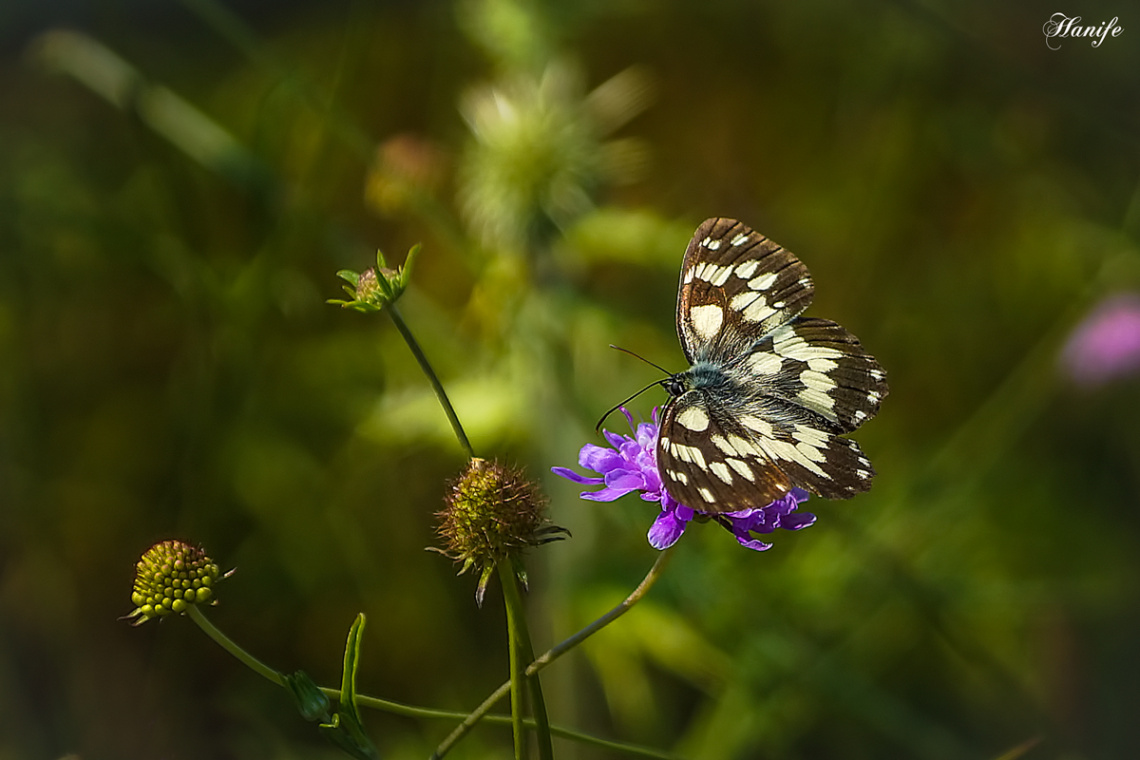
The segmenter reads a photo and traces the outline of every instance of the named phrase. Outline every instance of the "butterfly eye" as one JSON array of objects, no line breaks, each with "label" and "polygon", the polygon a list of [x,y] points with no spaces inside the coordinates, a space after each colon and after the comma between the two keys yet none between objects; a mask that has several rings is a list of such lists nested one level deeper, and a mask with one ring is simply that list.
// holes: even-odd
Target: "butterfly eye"
[{"label": "butterfly eye", "polygon": [[662,384],[665,389],[671,397],[677,397],[683,394],[685,389],[679,375],[674,375],[663,381]]}]

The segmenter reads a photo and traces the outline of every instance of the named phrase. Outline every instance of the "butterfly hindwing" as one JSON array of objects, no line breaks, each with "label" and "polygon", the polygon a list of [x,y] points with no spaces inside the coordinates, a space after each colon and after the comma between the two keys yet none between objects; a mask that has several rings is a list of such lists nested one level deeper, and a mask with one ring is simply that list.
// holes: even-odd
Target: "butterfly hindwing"
[{"label": "butterfly hindwing", "polygon": [[[818,424],[818,418],[805,408],[788,405],[773,398],[768,398],[741,416],[742,426],[754,433],[753,444],[765,453],[793,484],[825,498],[836,499],[849,498],[870,488],[874,470],[856,442],[829,432]],[[764,502],[752,506],[763,506]]]},{"label": "butterfly hindwing", "polygon": [[832,432],[843,433],[850,432],[875,415],[888,390],[884,372],[875,359],[864,350],[857,338],[837,323],[822,319],[797,317],[755,342],[747,354],[726,366],[729,372],[747,372],[753,376],[744,382],[756,383],[771,394],[820,416],[829,424],[825,426]]},{"label": "butterfly hindwing", "polygon": [[710,402],[708,396],[700,391],[691,391],[667,405],[661,424],[657,455],[658,469],[669,493],[680,503],[704,512],[734,511],[764,505],[786,494],[792,487],[791,481],[759,444],[754,433],[742,427],[718,404]]},{"label": "butterfly hindwing", "polygon": [[813,283],[806,267],[790,252],[733,219],[709,219],[697,229],[685,253],[678,296],[677,331],[691,368],[670,378],[666,385],[672,397],[664,409],[657,451],[659,471],[668,493],[682,504],[706,512],[724,512],[764,506],[797,486],[827,498],[848,498],[869,488],[875,471],[854,440],[842,438],[875,414],[888,389],[882,368],[853,335],[832,321],[799,316],[812,301]]}]

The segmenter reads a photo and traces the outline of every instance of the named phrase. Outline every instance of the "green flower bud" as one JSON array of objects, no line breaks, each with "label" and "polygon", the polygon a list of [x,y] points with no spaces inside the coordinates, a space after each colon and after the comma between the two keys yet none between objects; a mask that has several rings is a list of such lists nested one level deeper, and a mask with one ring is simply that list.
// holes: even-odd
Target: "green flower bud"
[{"label": "green flower bud", "polygon": [[284,674],[286,685],[292,694],[299,710],[306,720],[327,722],[331,720],[332,711],[330,699],[304,671],[298,670],[292,675]]},{"label": "green flower bud", "polygon": [[137,607],[124,619],[135,619],[133,625],[139,625],[151,619],[174,613],[182,614],[192,605],[210,602],[214,595],[213,585],[223,577],[218,566],[201,549],[179,541],[170,540],[156,544],[146,552],[137,564],[132,601]]},{"label": "green flower bud", "polygon": [[352,300],[331,299],[327,302],[366,313],[381,311],[386,304],[394,304],[402,294],[410,281],[412,266],[419,249],[418,244],[410,250],[403,265],[394,270],[387,267],[385,259],[381,252],[377,251],[377,266],[358,273],[348,270],[341,270],[336,274],[348,283],[344,288]]},{"label": "green flower bud", "polygon": [[527,578],[520,562],[524,549],[564,538],[570,533],[563,528],[550,524],[545,514],[547,501],[536,485],[526,479],[521,471],[507,468],[499,463],[473,458],[464,473],[453,483],[444,509],[436,514],[440,521],[437,531],[445,547],[437,551],[461,564],[460,574],[477,567],[481,573],[476,592],[476,602],[481,605],[487,584],[497,563],[505,561],[511,562],[524,586]]}]

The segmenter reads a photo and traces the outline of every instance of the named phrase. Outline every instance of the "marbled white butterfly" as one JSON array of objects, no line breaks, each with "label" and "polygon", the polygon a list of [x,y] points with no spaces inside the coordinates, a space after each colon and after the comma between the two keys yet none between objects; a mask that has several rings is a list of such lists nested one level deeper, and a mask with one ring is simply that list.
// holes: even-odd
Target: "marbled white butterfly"
[{"label": "marbled white butterfly", "polygon": [[690,241],[682,265],[676,316],[678,336],[691,367],[662,382],[671,397],[663,410],[656,461],[666,489],[675,500],[697,510],[716,513],[763,506],[798,486],[826,498],[847,498],[870,488],[874,470],[855,441],[841,437],[875,415],[888,391],[884,370],[861,346],[857,338],[833,321],[799,316],[811,302],[814,288],[809,272],[795,255],[734,219],[714,218],[702,223]]}]

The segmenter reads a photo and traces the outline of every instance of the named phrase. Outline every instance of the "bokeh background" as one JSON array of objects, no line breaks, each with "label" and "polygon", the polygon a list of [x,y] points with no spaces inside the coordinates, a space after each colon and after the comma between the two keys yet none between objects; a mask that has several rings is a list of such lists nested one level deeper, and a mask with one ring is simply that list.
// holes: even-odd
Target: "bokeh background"
[{"label": "bokeh background", "polygon": [[[505,626],[497,582],[477,610],[473,578],[434,552],[434,514],[465,459],[416,364],[390,323],[325,304],[342,295],[336,274],[424,245],[401,310],[446,384],[478,453],[522,465],[551,495],[551,518],[574,536],[529,555],[531,629],[541,650],[598,616],[635,587],[657,555],[644,540],[654,507],[632,496],[613,504],[586,503],[548,468],[573,464],[601,411],[660,374],[607,346],[614,342],[676,371],[685,368],[672,326],[677,272],[687,238],[706,216],[736,216],[800,254],[817,280],[814,313],[846,324],[887,367],[892,395],[858,437],[880,472],[873,491],[848,503],[810,501],[820,521],[757,555],[712,524],[691,527],[661,582],[635,610],[544,674],[554,722],[696,758],[1124,758],[1140,756],[1140,443],[1140,384],[1126,373],[1102,373],[1068,340],[1103,300],[1140,288],[1140,14],[1127,3],[851,2],[401,0],[109,0],[50,3],[5,0],[0,18],[0,758],[337,758],[278,690],[230,658],[184,618],[128,627],[133,563],[150,544],[171,537],[201,543],[232,575],[209,617],[267,663],[337,684],[346,630],[358,611],[367,613],[360,690],[418,705],[470,710],[506,676]],[[453,726],[368,712],[366,721],[385,758],[426,757]],[[1124,33],[1097,46],[1074,39],[1051,51],[1041,28],[1059,10],[1096,24],[1117,17]],[[507,757],[510,730],[485,727],[454,751],[455,758]],[[561,759],[617,756],[557,741]],[[658,388],[630,405],[644,419],[665,397]]]}]

